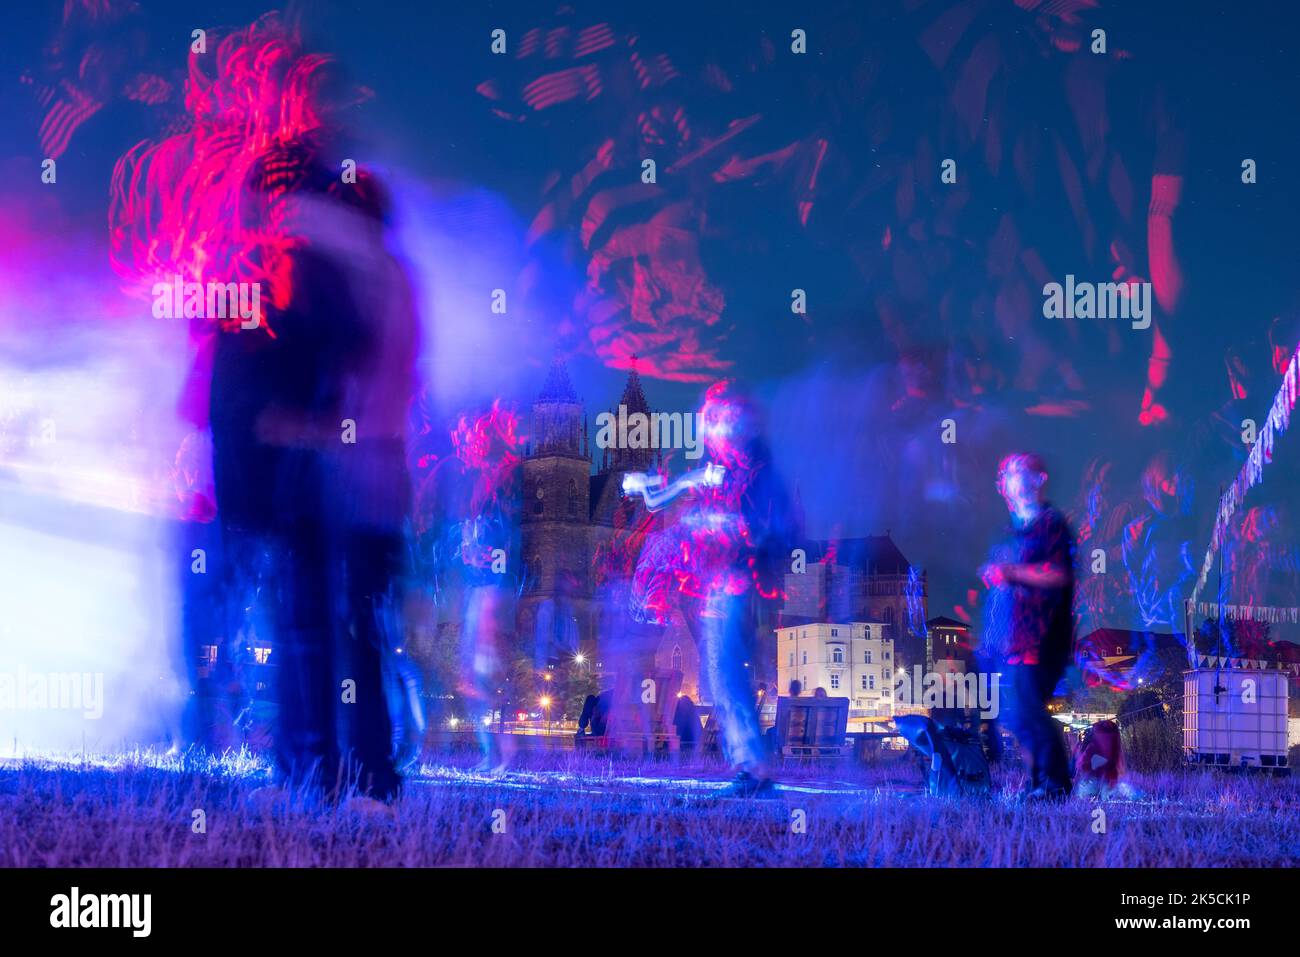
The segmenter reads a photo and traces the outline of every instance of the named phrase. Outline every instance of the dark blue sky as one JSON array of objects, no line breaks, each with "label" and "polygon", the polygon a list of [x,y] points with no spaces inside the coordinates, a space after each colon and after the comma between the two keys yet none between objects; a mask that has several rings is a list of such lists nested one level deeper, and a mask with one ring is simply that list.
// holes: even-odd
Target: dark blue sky
[{"label": "dark blue sky", "polygon": [[[684,138],[676,157],[753,117],[751,126],[680,177],[663,176],[667,203],[680,202],[698,246],[698,270],[726,305],[696,330],[710,355],[766,400],[780,470],[798,487],[815,534],[892,532],[908,557],[930,570],[934,614],[959,606],[1002,516],[993,488],[994,464],[1010,448],[1034,447],[1050,462],[1054,499],[1074,506],[1086,465],[1101,458],[1114,464],[1115,497],[1141,504],[1139,474],[1157,452],[1168,452],[1193,486],[1194,554],[1201,557],[1218,487],[1235,476],[1244,452],[1233,424],[1246,414],[1262,420],[1277,384],[1270,345],[1294,347],[1300,327],[1296,304],[1298,43],[1292,4],[1127,3],[1082,12],[1079,26],[1038,20],[1011,2],[693,4],[309,3],[311,33],[376,94],[357,121],[359,155],[423,181],[502,234],[512,267],[530,268],[527,327],[509,332],[508,370],[483,369],[484,392],[504,380],[515,398],[528,399],[556,349],[569,356],[576,384],[594,412],[614,401],[625,375],[609,344],[637,331],[614,323],[596,336],[584,292],[590,250],[576,240],[584,210],[575,208],[547,240],[525,250],[522,230],[607,141],[635,182],[642,115],[659,108]],[[1172,352],[1160,427],[1137,424],[1152,334],[1100,322],[1070,330],[1042,317],[1037,277],[1108,280],[1119,256],[1148,278],[1147,219],[1153,171],[1180,175],[1184,197],[1172,225],[1186,286],[1175,314],[1156,316]],[[672,63],[676,77],[643,91],[604,53],[599,95],[502,119],[475,88],[488,79],[517,92],[531,77],[581,64],[578,59],[514,61],[488,54],[489,31],[500,26],[515,44],[531,29],[579,28],[608,21],[623,62],[631,49]],[[128,106],[107,111],[68,154],[65,201],[92,219],[107,187],[106,161],[152,129],[156,119]],[[4,39],[6,160],[36,155],[27,109],[14,72],[40,66],[34,52],[55,33],[61,2],[12,10]],[[193,27],[246,23],[272,4],[144,2],[142,69],[180,69]],[[701,384],[653,379],[645,384],[653,405],[672,410],[694,407]],[[1295,478],[1288,436],[1260,502],[1284,506],[1278,491]],[[727,165],[792,150],[784,161],[734,179]],[[958,160],[959,190],[944,194],[937,185],[939,159]],[[1086,47],[1091,28],[1106,28],[1109,52],[1098,58]],[[790,289],[808,290],[808,317],[790,314]],[[807,30],[809,54],[788,53],[791,28]],[[958,420],[958,445],[939,444],[941,420]],[[1256,159],[1259,183],[1241,184],[1241,160]],[[1248,396],[1234,402],[1228,380],[1231,364]],[[662,209],[621,209],[624,225]],[[813,185],[808,161],[826,143]]]}]

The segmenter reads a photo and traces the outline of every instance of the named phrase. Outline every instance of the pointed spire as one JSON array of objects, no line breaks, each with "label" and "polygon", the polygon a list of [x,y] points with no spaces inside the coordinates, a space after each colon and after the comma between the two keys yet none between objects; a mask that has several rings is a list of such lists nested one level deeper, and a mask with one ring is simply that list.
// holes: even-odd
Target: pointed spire
[{"label": "pointed spire", "polygon": [[567,365],[557,351],[542,389],[536,400],[539,403],[578,403],[578,399],[567,370]]},{"label": "pointed spire", "polygon": [[581,458],[586,456],[584,413],[569,376],[566,363],[557,351],[542,389],[533,403],[531,457],[558,456]]},{"label": "pointed spire", "polygon": [[637,369],[637,355],[632,355],[631,360],[631,367],[626,384],[619,403],[626,406],[629,414],[636,412],[649,413],[650,411]]}]

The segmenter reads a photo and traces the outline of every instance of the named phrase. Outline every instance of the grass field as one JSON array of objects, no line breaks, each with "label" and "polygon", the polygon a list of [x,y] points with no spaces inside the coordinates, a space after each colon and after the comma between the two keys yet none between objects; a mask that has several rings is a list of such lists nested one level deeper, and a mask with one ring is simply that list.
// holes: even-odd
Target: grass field
[{"label": "grass field", "polygon": [[[1023,806],[1011,798],[939,799],[921,794],[919,768],[906,756],[865,769],[783,769],[775,797],[764,801],[721,798],[727,771],[713,764],[636,763],[574,752],[524,755],[514,769],[501,775],[473,772],[474,757],[449,757],[412,775],[390,813],[314,803],[302,795],[264,789],[270,779],[265,765],[247,753],[184,761],[143,752],[91,760],[13,761],[0,765],[0,866],[335,866],[868,866],[1047,866],[1051,867],[1290,866],[1300,861],[1300,779],[1187,772],[1131,779],[1144,793],[1134,800]],[[1020,784],[1018,771],[1008,771],[997,783],[1009,792]],[[199,810],[206,831],[195,833]]]}]

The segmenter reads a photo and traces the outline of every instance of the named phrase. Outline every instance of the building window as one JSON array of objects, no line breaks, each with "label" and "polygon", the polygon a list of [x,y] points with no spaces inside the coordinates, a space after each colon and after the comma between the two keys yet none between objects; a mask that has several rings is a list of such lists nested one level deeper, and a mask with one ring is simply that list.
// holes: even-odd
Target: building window
[{"label": "building window", "polygon": [[883,676],[885,680],[889,680],[890,676],[890,672],[889,669],[885,669]]},{"label": "building window", "polygon": [[539,485],[535,489],[533,510],[534,514],[539,516],[544,513],[544,489]]},{"label": "building window", "polygon": [[832,659],[834,663],[843,663],[844,659],[843,648],[834,648],[832,654]]},{"label": "building window", "polygon": [[568,517],[575,520],[578,516],[578,505],[579,501],[576,480],[570,479],[568,485]]},{"label": "building window", "polygon": [[869,649],[864,651],[864,664],[872,664],[872,653]]},{"label": "building window", "polygon": [[868,675],[868,690],[874,690],[875,686],[875,680],[874,675]]},{"label": "building window", "polygon": [[831,632],[831,637],[838,637],[838,629],[832,627]]},{"label": "building window", "polygon": [[864,674],[861,678],[861,686],[863,690],[869,690],[868,680],[868,676]]},{"label": "building window", "polygon": [[792,651],[789,655],[789,661],[788,663],[791,668],[794,664],[794,654]]},{"label": "building window", "polygon": [[680,645],[675,645],[671,657],[671,669],[675,671],[683,671],[683,658]]},{"label": "building window", "polygon": [[806,665],[807,663],[807,651],[802,652],[802,657],[801,664]]},{"label": "building window", "polygon": [[830,677],[831,690],[837,690],[840,686],[840,677],[838,673],[833,673]]},{"label": "building window", "polygon": [[884,660],[889,660],[891,656],[889,651],[885,651],[883,655]]}]

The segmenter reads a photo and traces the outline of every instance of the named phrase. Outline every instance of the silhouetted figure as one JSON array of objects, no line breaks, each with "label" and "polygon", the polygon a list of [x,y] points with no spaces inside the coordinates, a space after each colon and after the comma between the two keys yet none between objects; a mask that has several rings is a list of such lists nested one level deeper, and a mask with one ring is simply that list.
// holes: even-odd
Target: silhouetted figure
[{"label": "silhouetted figure", "polygon": [[605,735],[607,731],[609,714],[614,692],[606,690],[597,695],[590,694],[585,697],[583,708],[578,720],[578,729],[577,736],[592,736],[601,737]]},{"label": "silhouetted figure", "polygon": [[222,331],[215,346],[211,409],[216,490],[229,567],[245,575],[266,561],[263,590],[273,623],[272,646],[278,701],[275,747],[278,777],[287,784],[321,787],[332,796],[351,784],[372,798],[391,799],[398,787],[382,670],[386,644],[383,601],[393,601],[402,552],[401,529],[409,500],[398,409],[408,400],[413,347],[410,315],[404,284],[382,241],[382,200],[360,182],[339,193],[334,173],[318,166],[310,148],[299,144],[272,147],[252,171],[251,192],[277,213],[267,219],[286,226],[278,269],[285,288],[265,319],[274,336],[262,329]]},{"label": "silhouetted figure", "polygon": [[694,751],[699,744],[702,728],[697,707],[691,698],[686,695],[682,695],[678,698],[674,713],[674,726],[679,739],[682,751]]}]

